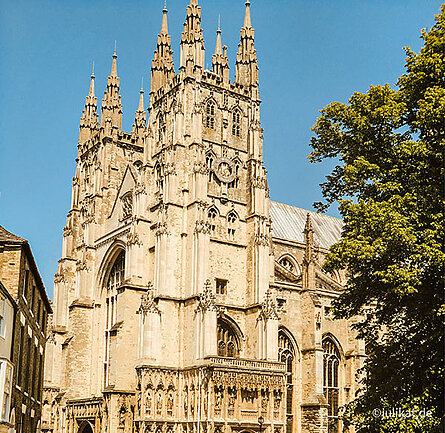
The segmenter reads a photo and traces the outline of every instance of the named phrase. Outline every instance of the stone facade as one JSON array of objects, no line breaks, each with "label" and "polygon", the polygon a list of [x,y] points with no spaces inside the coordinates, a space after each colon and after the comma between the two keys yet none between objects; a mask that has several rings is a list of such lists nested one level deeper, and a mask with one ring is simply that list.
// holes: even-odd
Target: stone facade
[{"label": "stone facade", "polygon": [[12,234],[0,226],[0,280],[13,299],[17,309],[13,325],[12,362],[13,369],[10,400],[9,422],[11,430],[18,433],[35,433],[40,427],[41,421],[43,378],[47,320],[52,309],[32,254],[30,246],[26,240]]},{"label": "stone facade", "polygon": [[181,38],[179,71],[175,74],[165,8],[152,66],[148,124],[143,89],[131,133],[121,131],[122,111],[116,52],[98,118],[93,76],[81,120],[76,174],[73,179],[72,202],[63,233],[63,246],[54,285],[54,312],[47,349],[49,357],[45,367],[44,430],[60,433],[95,432],[223,433],[259,430],[258,418],[265,433],[327,432],[328,424],[335,425],[336,406],[349,400],[355,389],[354,375],[364,352],[347,323],[329,318],[329,304],[341,292],[344,276],[326,276],[321,269],[324,254],[341,232],[341,221],[270,201],[263,155],[263,131],[261,127],[258,68],[248,0],[236,61],[236,81],[230,82],[227,51],[219,28],[211,72],[204,69],[205,54],[200,5],[190,0]]}]

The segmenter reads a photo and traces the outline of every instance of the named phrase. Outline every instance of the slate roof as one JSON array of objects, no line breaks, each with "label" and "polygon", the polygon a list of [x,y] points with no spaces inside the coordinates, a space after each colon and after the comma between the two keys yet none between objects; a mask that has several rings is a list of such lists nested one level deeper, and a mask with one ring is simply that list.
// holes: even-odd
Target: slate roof
[{"label": "slate roof", "polygon": [[308,212],[310,215],[314,232],[314,237],[319,243],[320,247],[324,248],[328,248],[340,239],[343,223],[341,219],[326,215],[317,213],[282,203],[270,201],[270,215],[272,222],[272,237],[303,243],[304,243],[304,229]]},{"label": "slate roof", "polygon": [[23,238],[19,237],[6,230],[4,227],[0,226],[0,241],[6,242],[10,242],[23,243],[28,242]]}]

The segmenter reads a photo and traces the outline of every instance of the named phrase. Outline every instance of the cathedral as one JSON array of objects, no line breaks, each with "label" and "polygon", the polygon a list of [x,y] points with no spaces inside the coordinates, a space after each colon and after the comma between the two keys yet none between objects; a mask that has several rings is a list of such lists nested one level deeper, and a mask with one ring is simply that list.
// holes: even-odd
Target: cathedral
[{"label": "cathedral", "polygon": [[165,7],[151,68],[148,119],[142,89],[131,132],[122,131],[122,108],[115,52],[99,115],[93,75],[80,122],[76,173],[73,178],[71,205],[63,232],[62,252],[55,277],[53,307],[46,350],[42,429],[46,433],[322,433],[340,432],[339,408],[353,398],[357,390],[356,373],[364,361],[364,343],[356,339],[349,322],[331,318],[330,304],[344,288],[345,274],[326,274],[321,267],[326,253],[341,235],[343,221],[270,200],[263,154],[263,131],[261,127],[258,68],[249,0],[246,5],[236,59],[234,82],[229,77],[229,61],[219,27],[211,70],[207,70],[199,1],[190,0],[181,37],[179,69],[175,69]]}]

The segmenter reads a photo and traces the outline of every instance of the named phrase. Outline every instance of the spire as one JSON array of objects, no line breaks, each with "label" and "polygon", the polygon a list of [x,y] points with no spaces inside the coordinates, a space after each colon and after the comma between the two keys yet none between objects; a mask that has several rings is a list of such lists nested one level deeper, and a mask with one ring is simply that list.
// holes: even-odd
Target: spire
[{"label": "spire", "polygon": [[95,91],[94,82],[95,78],[94,71],[94,60],[93,62],[91,78],[89,94],[89,97],[94,97],[95,95]]},{"label": "spire", "polygon": [[121,130],[122,116],[122,110],[121,97],[119,93],[119,78],[117,75],[117,65],[116,42],[115,43],[115,49],[112,58],[112,66],[110,76],[108,76],[107,84],[107,88],[104,93],[104,97],[102,101],[101,120],[101,127],[105,127],[108,122],[110,127],[115,127]]},{"label": "spire", "polygon": [[160,34],[158,34],[157,41],[157,47],[152,61],[151,74],[151,92],[155,92],[165,85],[174,75],[173,52],[171,48],[171,38],[168,32],[167,15],[168,11],[164,3],[162,22]]},{"label": "spire", "polygon": [[203,32],[201,25],[201,8],[198,4],[198,0],[190,0],[190,3],[187,7],[186,20],[184,24],[184,29],[181,36],[180,67],[183,70],[189,75],[193,74],[196,70],[196,68],[204,69],[205,55]]},{"label": "spire", "polygon": [[216,43],[215,52],[212,57],[212,70],[217,74],[223,77],[224,82],[229,82],[229,66],[227,54],[227,46],[222,47],[221,37],[220,18],[218,18],[217,38]]},{"label": "spire", "polygon": [[80,122],[79,143],[83,143],[90,139],[93,133],[93,131],[98,129],[97,103],[97,99],[95,96],[95,91],[94,82],[95,78],[94,71],[94,62],[92,71],[89,92],[88,96],[86,98],[85,105]]},{"label": "spire", "polygon": [[249,0],[247,0],[245,4],[246,8],[245,12],[244,25],[245,28],[249,28],[253,27],[251,25],[250,8],[250,4],[251,4]]},{"label": "spire", "polygon": [[144,111],[144,99],[143,94],[144,96],[143,84],[143,80],[142,83],[140,91],[140,97],[139,102],[138,111]]},{"label": "spire", "polygon": [[167,11],[166,2],[165,0],[163,11],[163,16],[162,21],[161,30],[160,34],[164,35],[168,34],[168,30],[167,15],[168,9]]},{"label": "spire", "polygon": [[250,7],[250,1],[247,0],[245,4],[246,6],[244,24],[241,30],[240,44],[238,45],[238,49],[236,63],[236,77],[235,81],[240,84],[247,87],[258,87],[258,68],[256,52],[254,45],[254,30],[251,24]]}]

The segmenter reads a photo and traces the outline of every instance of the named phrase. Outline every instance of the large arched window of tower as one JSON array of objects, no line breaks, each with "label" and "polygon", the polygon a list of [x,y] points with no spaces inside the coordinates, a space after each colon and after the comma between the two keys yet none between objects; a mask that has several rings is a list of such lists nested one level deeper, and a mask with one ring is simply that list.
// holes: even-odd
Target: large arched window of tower
[{"label": "large arched window of tower", "polygon": [[104,385],[105,387],[109,385],[110,357],[110,349],[111,331],[116,323],[117,309],[117,289],[123,284],[125,276],[125,251],[121,250],[116,257],[105,281],[106,297],[105,301],[106,313],[105,340],[104,378]]},{"label": "large arched window of tower", "polygon": [[339,401],[339,377],[340,355],[339,349],[333,339],[329,336],[324,338],[322,343],[323,351],[323,389],[324,395],[328,403],[328,431],[331,433],[339,431],[338,415]]},{"label": "large arched window of tower", "polygon": [[218,319],[217,326],[217,352],[218,356],[238,358],[240,353],[240,342],[237,334],[233,326],[228,322],[222,319]]},{"label": "large arched window of tower", "polygon": [[232,135],[238,137],[242,136],[241,135],[241,117],[242,119],[241,111],[237,108],[235,108],[232,112]]},{"label": "large arched window of tower", "polygon": [[296,401],[295,394],[295,379],[296,367],[295,369],[297,353],[295,346],[287,330],[280,328],[278,334],[279,361],[284,363],[287,373],[286,396],[286,433],[292,433],[294,422],[294,406]]},{"label": "large arched window of tower", "polygon": [[206,114],[206,119],[205,123],[207,128],[214,129],[215,129],[215,120],[216,108],[215,103],[211,100],[209,100],[206,105],[206,111],[205,116]]}]

